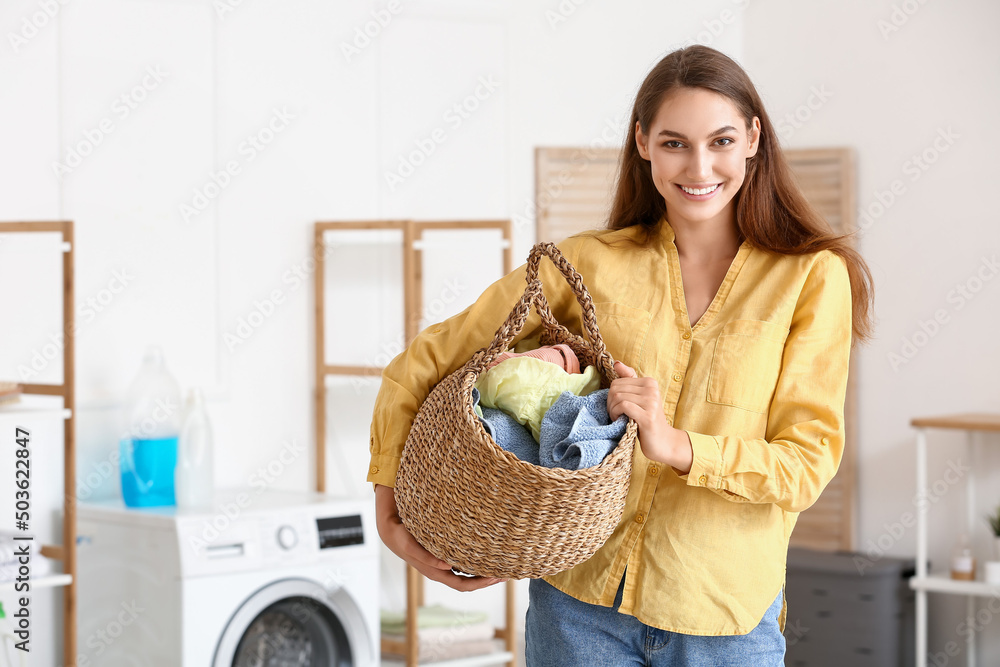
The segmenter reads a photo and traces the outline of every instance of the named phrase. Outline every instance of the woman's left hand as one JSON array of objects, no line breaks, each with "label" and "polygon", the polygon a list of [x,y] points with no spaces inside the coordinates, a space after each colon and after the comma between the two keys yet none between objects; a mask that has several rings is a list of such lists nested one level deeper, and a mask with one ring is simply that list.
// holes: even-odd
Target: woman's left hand
[{"label": "woman's left hand", "polygon": [[692,446],[687,433],[668,424],[664,413],[658,384],[655,378],[640,378],[633,369],[617,360],[614,368],[619,377],[611,383],[608,398],[608,412],[611,420],[615,420],[624,413],[636,421],[643,454],[651,460],[670,465],[681,474],[686,474],[690,469],[693,458]]}]

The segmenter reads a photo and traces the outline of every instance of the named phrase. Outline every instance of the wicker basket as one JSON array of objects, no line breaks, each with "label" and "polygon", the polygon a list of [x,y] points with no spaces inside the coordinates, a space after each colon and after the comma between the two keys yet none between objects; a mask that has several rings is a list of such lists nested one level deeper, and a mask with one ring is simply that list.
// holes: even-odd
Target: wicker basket
[{"label": "wicker basket", "polygon": [[[533,304],[542,319],[541,343],[547,345],[566,343],[576,352],[582,366],[597,364],[605,388],[617,376],[597,326],[593,302],[579,275],[552,242],[535,244],[528,259],[525,292],[489,346],[481,349],[462,367],[439,382],[428,395],[417,414],[405,444],[395,486],[395,497],[401,521],[416,540],[435,556],[470,574],[506,578],[537,578],[566,570],[590,558],[608,539],[622,516],[630,478],[638,428],[631,418],[619,445],[597,466],[577,471],[533,465],[500,448],[484,429],[473,408],[471,390],[482,372],[519,335]],[[541,256],[548,255],[568,281],[582,308],[584,326],[590,341],[576,335],[555,320],[543,294],[538,272]]]}]

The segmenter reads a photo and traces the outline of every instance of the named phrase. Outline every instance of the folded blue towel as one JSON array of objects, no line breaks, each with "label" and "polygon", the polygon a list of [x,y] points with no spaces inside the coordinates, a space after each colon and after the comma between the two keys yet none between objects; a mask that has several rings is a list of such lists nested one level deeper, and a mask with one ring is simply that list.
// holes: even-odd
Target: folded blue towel
[{"label": "folded blue towel", "polygon": [[473,386],[472,393],[473,405],[477,413],[482,412],[480,419],[486,431],[502,449],[512,453],[520,459],[535,465],[540,465],[539,454],[539,445],[535,440],[529,429],[512,416],[501,410],[492,408],[479,406],[480,396],[478,389]]},{"label": "folded blue towel", "polygon": [[539,457],[542,466],[577,470],[599,465],[604,457],[613,450],[626,430],[628,418],[624,414],[611,423],[607,408],[608,389],[603,389],[584,396],[575,395],[564,391],[543,417],[540,430]]}]

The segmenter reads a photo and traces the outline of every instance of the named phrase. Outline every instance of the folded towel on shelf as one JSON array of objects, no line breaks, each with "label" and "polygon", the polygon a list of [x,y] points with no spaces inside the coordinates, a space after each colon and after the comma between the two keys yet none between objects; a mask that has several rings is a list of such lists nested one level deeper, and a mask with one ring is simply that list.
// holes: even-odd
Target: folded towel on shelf
[{"label": "folded towel on shelf", "polygon": [[[495,629],[487,620],[477,623],[435,627],[418,628],[417,632],[419,641],[423,643],[447,643],[488,640],[494,638]],[[382,632],[382,637],[387,640],[400,641],[405,641],[405,633],[391,634]]]},{"label": "folded towel on shelf", "polygon": [[[463,611],[455,610],[438,604],[421,606],[418,610],[417,621],[417,628],[451,628],[471,625],[488,621],[488,615],[484,612]],[[381,610],[380,615],[381,634],[393,634],[400,635],[405,634],[406,616],[404,612],[396,612]]]},{"label": "folded towel on shelf", "polygon": [[492,437],[499,447],[513,454],[522,460],[540,466],[539,451],[539,446],[528,429],[514,418],[503,411],[498,409],[480,407],[480,396],[478,391],[474,386],[472,393],[474,407],[487,433]]},{"label": "folded towel on shelf", "polygon": [[546,412],[541,423],[541,438],[539,446],[539,458],[542,466],[577,470],[597,466],[617,445],[627,428],[627,417],[622,415],[612,423],[607,410],[608,389],[602,389],[584,396],[578,396],[570,392],[564,392]]},{"label": "folded towel on shelf", "polygon": [[[447,643],[427,643],[421,642],[418,651],[418,659],[420,663],[454,660],[499,652],[504,650],[502,642],[495,640],[472,640],[474,641]],[[394,658],[403,658],[402,654],[389,651],[382,651],[383,657]]]}]

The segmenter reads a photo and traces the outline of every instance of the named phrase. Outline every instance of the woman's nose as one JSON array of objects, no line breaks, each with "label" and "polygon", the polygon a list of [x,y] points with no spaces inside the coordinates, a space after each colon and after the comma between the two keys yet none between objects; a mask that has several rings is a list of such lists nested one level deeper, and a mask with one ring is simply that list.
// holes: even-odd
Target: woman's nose
[{"label": "woman's nose", "polygon": [[712,171],[712,163],[711,156],[707,150],[703,149],[693,149],[690,154],[687,172],[689,178],[699,184],[704,184],[711,177]]}]

